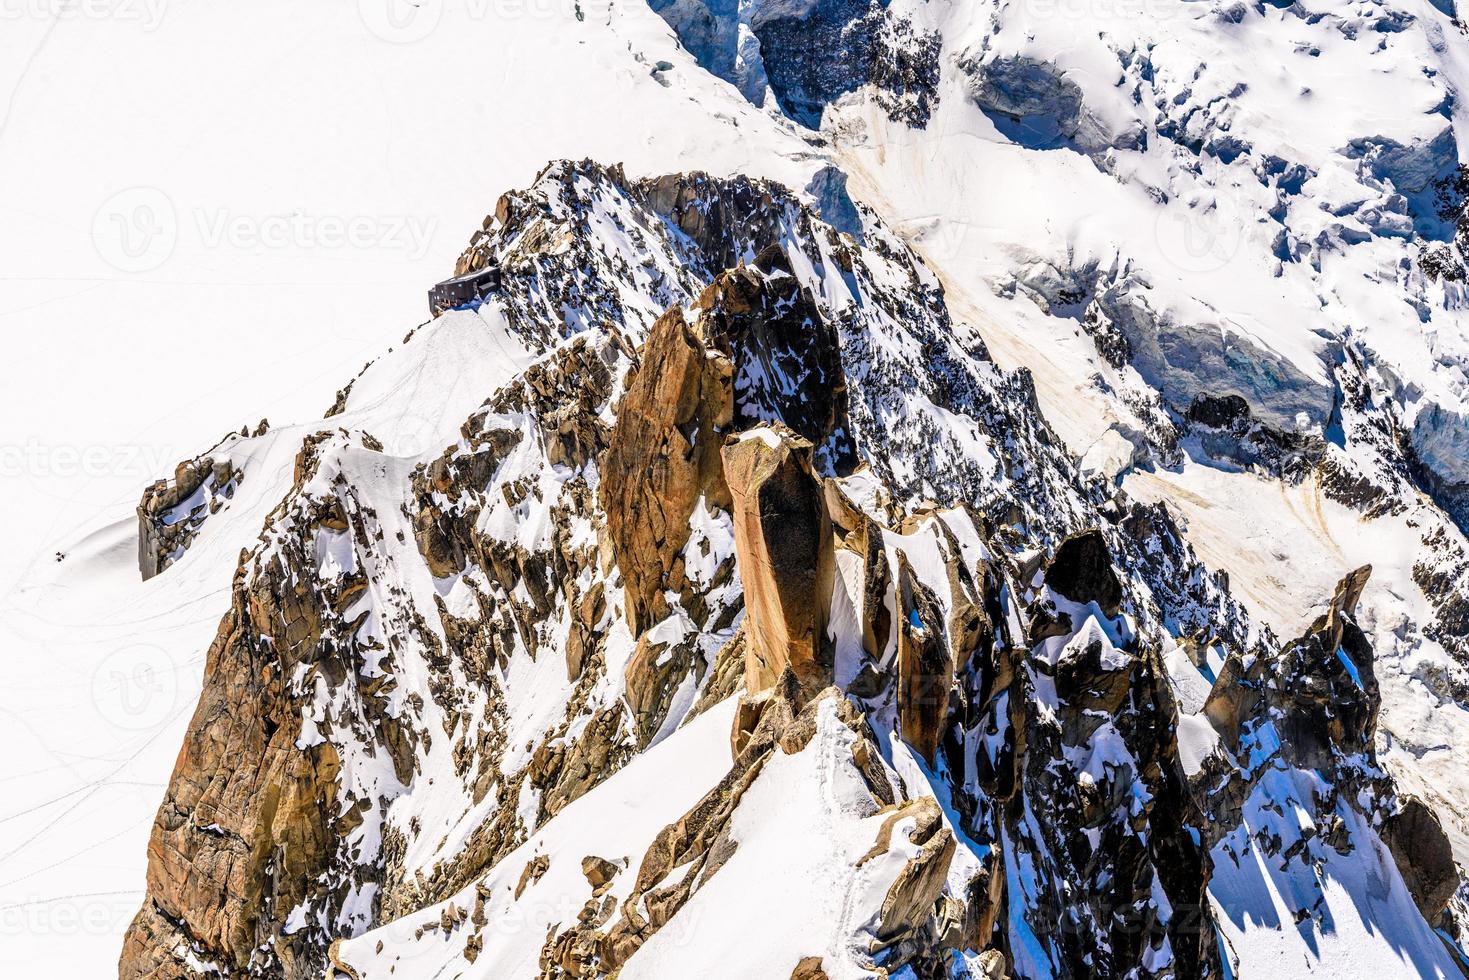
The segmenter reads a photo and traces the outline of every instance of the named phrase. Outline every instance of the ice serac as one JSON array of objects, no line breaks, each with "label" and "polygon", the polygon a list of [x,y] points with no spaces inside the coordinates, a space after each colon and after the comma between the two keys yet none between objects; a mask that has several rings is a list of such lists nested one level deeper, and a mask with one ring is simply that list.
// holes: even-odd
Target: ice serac
[{"label": "ice serac", "polygon": [[1114,146],[1135,148],[1142,137],[1140,129],[1114,134],[1108,132],[1105,124],[1086,108],[1082,90],[1055,66],[1032,57],[1018,56],[986,58],[978,54],[964,53],[956,64],[968,78],[968,93],[971,99],[994,120],[1001,131],[1024,146],[1043,149],[1065,146],[1084,153],[1099,153]]},{"label": "ice serac", "polygon": [[764,105],[772,92],[781,110],[803,124],[815,129],[827,104],[868,85],[879,103],[892,117],[920,127],[927,123],[938,97],[940,38],[878,0],[759,0],[737,3],[726,0],[652,0],[649,5],[672,27],[703,68],[733,83],[753,104]]}]

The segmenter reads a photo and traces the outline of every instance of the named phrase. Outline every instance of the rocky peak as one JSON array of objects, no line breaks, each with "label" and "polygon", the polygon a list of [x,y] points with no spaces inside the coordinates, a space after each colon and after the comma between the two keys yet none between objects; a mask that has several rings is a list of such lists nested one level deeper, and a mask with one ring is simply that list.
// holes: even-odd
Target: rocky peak
[{"label": "rocky peak", "polygon": [[1060,544],[1045,571],[1044,582],[1055,593],[1078,604],[1095,603],[1105,616],[1115,619],[1119,614],[1123,595],[1121,585],[1112,567],[1110,552],[1104,537],[1099,530],[1091,530],[1067,538]]},{"label": "rocky peak", "polygon": [[822,314],[810,292],[794,276],[784,251],[772,245],[758,255],[754,264],[723,272],[706,288],[697,301],[699,328],[706,341],[732,361],[736,411],[741,429],[760,421],[780,422],[813,444],[819,470],[832,475],[850,472],[857,460],[848,412],[848,398],[835,324]]},{"label": "rocky peak", "polygon": [[680,563],[691,532],[689,521],[697,505],[729,511],[730,500],[719,452],[724,433],[734,423],[732,366],[728,358],[708,348],[685,321],[681,308],[673,307],[655,322],[636,368],[630,374],[601,468],[600,501],[606,516],[611,555],[624,576],[632,632],[639,634],[669,614],[663,590],[684,576],[673,574],[675,563]]},{"label": "rocky peak", "polygon": [[826,629],[835,571],[831,523],[820,479],[812,471],[812,444],[783,427],[755,427],[725,443],[722,454],[733,505],[736,558],[745,592],[746,626],[746,691],[753,696],[767,690],[789,669],[808,697],[832,683],[832,658]]},{"label": "rocky peak", "polygon": [[1367,565],[1343,577],[1326,609],[1303,636],[1289,643],[1275,657],[1235,652],[1228,656],[1203,709],[1231,746],[1239,747],[1250,725],[1272,717],[1286,751],[1305,769],[1329,766],[1334,758],[1373,751],[1379,698],[1372,660],[1372,648],[1353,619],[1356,604],[1372,570]]},{"label": "rocky peak", "polygon": [[1393,781],[1377,761],[1376,727],[1380,701],[1372,648],[1355,620],[1355,608],[1372,570],[1365,565],[1342,578],[1324,611],[1301,637],[1284,645],[1278,653],[1229,654],[1202,710],[1220,736],[1220,746],[1191,777],[1193,792],[1207,818],[1203,826],[1227,889],[1234,889],[1256,855],[1282,860],[1277,887],[1289,890],[1297,923],[1326,917],[1322,878],[1343,874],[1341,862],[1393,862],[1401,879],[1388,881],[1388,891],[1408,899],[1441,936],[1457,935],[1460,927],[1446,909],[1459,875],[1447,869],[1452,863],[1449,839],[1419,799],[1398,796]]},{"label": "rocky peak", "polygon": [[[427,338],[467,323],[537,354],[485,394],[445,447],[399,457],[344,412],[302,433],[294,477],[241,566],[207,669],[205,692],[154,828],[147,901],[128,937],[123,976],[185,976],[191,957],[241,974],[300,979],[332,967],[369,977],[477,971],[496,976],[692,975],[705,968],[679,930],[765,928],[800,952],[778,971],[807,975],[1223,977],[1227,968],[1209,889],[1252,846],[1326,863],[1338,848],[1394,846],[1404,869],[1388,883],[1440,915],[1447,876],[1439,849],[1405,842],[1425,825],[1372,757],[1377,699],[1371,652],[1353,616],[1367,573],[1349,575],[1312,629],[1279,651],[1189,548],[1166,505],[1144,506],[1089,482],[1041,416],[1028,374],[1001,371],[981,345],[961,342],[935,277],[869,210],[855,208],[861,236],[835,230],[794,194],[770,183],[685,174],[640,181],[584,161],[550,166],[530,189],[505,196],[460,263],[502,270],[476,309],[444,314],[423,329]],[[1189,714],[1177,698],[1178,637],[1225,656],[1201,716]],[[1278,783],[1300,778],[1319,831],[1287,838]],[[499,927],[530,909],[553,909],[542,931]],[[1195,751],[1201,724],[1217,734],[1210,751]],[[1264,884],[1228,883],[1257,898]]]},{"label": "rocky peak", "polygon": [[205,519],[228,505],[244,473],[226,457],[216,460],[211,454],[177,464],[173,480],[159,480],[146,489],[137,509],[139,523],[138,542],[138,560],[141,574],[145,580],[153,577],[175,562],[187,550]]}]

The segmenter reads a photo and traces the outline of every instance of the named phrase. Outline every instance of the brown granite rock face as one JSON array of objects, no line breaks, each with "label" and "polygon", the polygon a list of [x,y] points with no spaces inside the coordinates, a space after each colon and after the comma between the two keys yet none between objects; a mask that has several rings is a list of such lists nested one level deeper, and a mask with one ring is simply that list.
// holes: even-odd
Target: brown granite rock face
[{"label": "brown granite rock face", "polygon": [[326,580],[316,577],[315,550],[319,535],[342,536],[359,552],[371,546],[365,524],[347,517],[361,508],[348,490],[315,498],[302,489],[316,473],[326,443],[339,437],[323,433],[307,438],[297,459],[297,485],[267,523],[269,543],[243,555],[232,584],[231,605],[207,654],[203,689],[152,831],[148,849],[147,900],[126,935],[118,972],[122,979],[194,976],[173,952],[181,946],[231,971],[292,979],[321,975],[329,938],[310,929],[283,933],[286,916],[307,901],[334,918],[352,887],[348,880],[326,874],[336,863],[342,841],[362,822],[367,800],[345,799],[339,777],[343,761],[333,741],[303,732],[303,703],[320,683],[350,690],[360,716],[336,721],[351,726],[390,762],[400,783],[412,779],[416,749],[410,732],[387,711],[383,680],[363,678],[355,669],[359,651],[331,639],[354,632],[361,619],[349,622],[343,614],[366,583],[357,570]]},{"label": "brown granite rock face", "polygon": [[670,613],[663,591],[676,586],[675,573],[690,535],[689,519],[702,495],[711,507],[728,508],[729,499],[720,462],[720,430],[732,421],[730,362],[705,347],[675,306],[655,323],[642,352],[642,361],[627,386],[601,468],[600,503],[606,513],[608,543],[624,578],[631,628],[635,636]]},{"label": "brown granite rock face", "polygon": [[623,870],[623,866],[604,858],[593,855],[588,855],[582,859],[582,871],[589,884],[598,895],[607,888],[616,876]]},{"label": "brown granite rock face", "polygon": [[624,672],[625,700],[632,713],[639,746],[648,745],[657,733],[677,688],[691,667],[692,651],[682,644],[672,649],[665,643],[653,641],[646,635],[639,639]]},{"label": "brown granite rock face", "polygon": [[808,956],[801,959],[793,970],[790,980],[829,980],[828,975],[824,969],[822,956]]},{"label": "brown granite rock face", "polygon": [[897,633],[897,703],[901,731],[905,739],[933,766],[945,727],[954,675],[954,663],[942,614],[936,598],[917,578],[905,553],[900,550],[898,554],[898,587],[897,591],[899,618]]},{"label": "brown granite rock face", "polygon": [[[243,567],[237,576],[233,606],[208,653],[205,685],[148,844],[148,899],[126,936],[119,972],[122,979],[191,976],[168,952],[180,940],[189,940],[232,969],[245,970],[256,949],[273,937],[272,923],[265,911],[268,902],[289,910],[304,898],[335,847],[338,756],[329,742],[298,751],[300,720],[283,688],[286,665],[271,644],[262,642],[261,624],[281,628],[282,646],[293,653],[316,642],[321,624],[310,597],[299,594],[282,581],[247,591]],[[290,941],[275,949],[284,976],[302,976],[318,968],[314,961],[297,963]]]},{"label": "brown granite rock face", "polygon": [[1432,808],[1416,796],[1401,797],[1399,810],[1385,821],[1381,833],[1418,908],[1429,923],[1436,923],[1459,886],[1459,877],[1450,842]]},{"label": "brown granite rock face", "polygon": [[146,489],[136,511],[139,519],[138,552],[139,569],[143,579],[147,580],[160,573],[188,548],[206,518],[220,509],[233,495],[244,474],[227,459],[203,456],[178,463],[173,479],[156,481]]},{"label": "brown granite rock face", "polygon": [[1202,710],[1231,751],[1238,747],[1243,727],[1258,709],[1261,701],[1256,678],[1250,678],[1244,657],[1232,650],[1220,669]]},{"label": "brown granite rock face", "polygon": [[698,326],[707,344],[729,358],[733,373],[735,429],[742,430],[764,421],[782,423],[812,444],[814,469],[823,474],[850,473],[858,461],[848,411],[848,394],[835,326],[818,308],[814,298],[791,273],[790,261],[780,247],[772,246],[758,255],[753,266],[743,266],[720,273],[698,298]]},{"label": "brown granite rock face", "polygon": [[832,658],[826,631],[835,570],[832,528],[821,483],[811,470],[811,444],[783,427],[762,427],[726,443],[723,452],[725,471],[733,502],[736,556],[746,594],[746,690],[753,695],[770,688],[788,667],[808,696],[832,683]]},{"label": "brown granite rock face", "polygon": [[919,846],[919,852],[906,863],[890,887],[882,902],[876,937],[883,946],[892,945],[917,931],[931,916],[945,884],[945,878],[957,845],[954,837],[945,824],[940,806],[934,798],[925,796],[902,804],[891,814],[880,829],[879,839],[868,856],[888,850],[883,839],[889,837],[899,822],[911,819],[914,825],[907,831],[909,843]]}]

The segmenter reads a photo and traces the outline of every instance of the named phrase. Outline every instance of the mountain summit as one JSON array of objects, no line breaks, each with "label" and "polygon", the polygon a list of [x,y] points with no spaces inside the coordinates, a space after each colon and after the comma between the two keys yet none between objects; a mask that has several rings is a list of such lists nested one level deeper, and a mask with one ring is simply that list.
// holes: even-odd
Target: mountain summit
[{"label": "mountain summit", "polygon": [[[303,978],[1100,978],[1457,977],[1467,974],[1469,783],[1457,762],[1469,747],[1469,175],[1458,143],[1469,43],[1450,0],[1303,4],[1168,0],[1012,3],[656,0],[547,9],[507,30],[525,42],[525,73],[466,78],[457,96],[543,108],[546,133],[503,133],[540,171],[478,204],[459,257],[425,288],[431,317],[345,382],[319,418],[233,431],[145,489],[136,510],[138,582],[219,625],[204,655],[201,690],[149,836],[145,896],[122,941],[121,979]],[[634,117],[626,132],[585,117],[602,77]],[[576,66],[534,56],[554,44],[577,46]]]}]

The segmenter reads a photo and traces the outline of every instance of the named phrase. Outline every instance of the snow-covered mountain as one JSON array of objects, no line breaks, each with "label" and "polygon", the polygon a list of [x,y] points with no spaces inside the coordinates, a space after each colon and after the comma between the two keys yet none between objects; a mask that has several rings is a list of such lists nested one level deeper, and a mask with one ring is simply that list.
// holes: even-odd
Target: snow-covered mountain
[{"label": "snow-covered mountain", "polygon": [[[323,394],[319,418],[249,425],[210,441],[26,580],[6,616],[37,615],[85,660],[132,638],[169,664],[177,711],[138,726],[164,789],[147,845],[130,852],[147,891],[110,938],[123,977],[1066,977],[1455,976],[1463,972],[1469,785],[1454,762],[1469,745],[1469,395],[1463,295],[1469,230],[1458,140],[1464,32],[1451,10],[1428,4],[750,2],[516,8],[361,6],[359,32],[409,74],[387,97],[435,135],[434,177],[459,189],[403,208],[463,224],[463,250],[437,257],[457,299]],[[99,789],[27,778],[37,795],[11,814],[28,874],[82,892],[76,856],[51,847],[57,802]],[[135,816],[117,810],[67,823],[101,844]],[[328,63],[357,50],[333,22]]]}]

